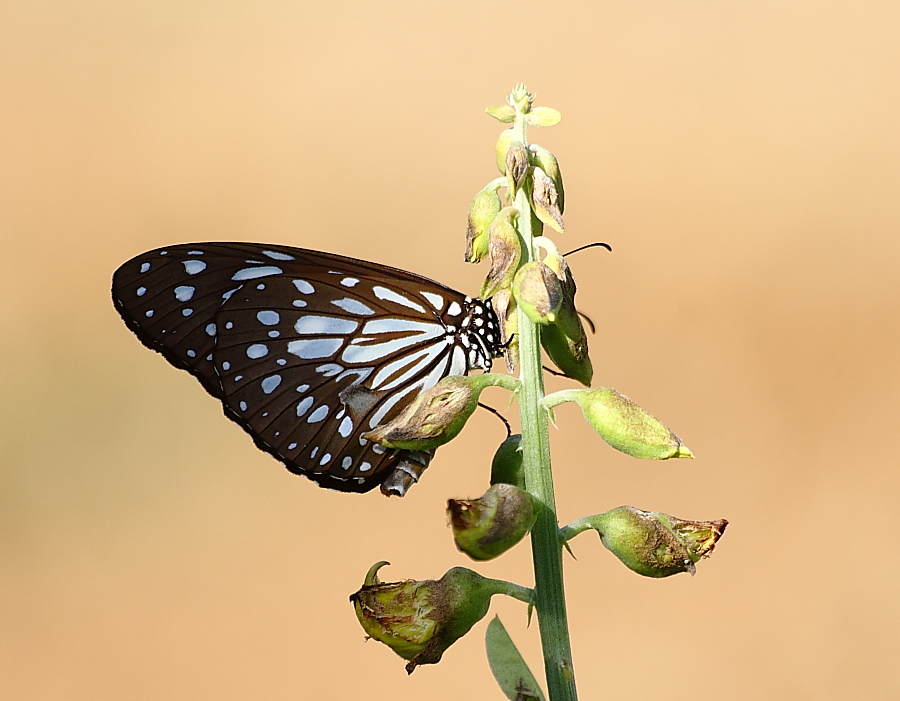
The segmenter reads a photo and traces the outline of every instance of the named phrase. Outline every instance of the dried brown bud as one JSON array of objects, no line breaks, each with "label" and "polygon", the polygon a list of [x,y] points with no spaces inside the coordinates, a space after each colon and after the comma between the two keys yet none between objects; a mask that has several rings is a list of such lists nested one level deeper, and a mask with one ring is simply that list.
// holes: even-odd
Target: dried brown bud
[{"label": "dried brown bud", "polygon": [[558,201],[558,195],[555,184],[540,167],[535,167],[532,174],[533,184],[532,199],[535,213],[541,221],[559,233],[564,232],[564,225]]},{"label": "dried brown bud", "polygon": [[522,255],[522,244],[514,223],[519,212],[513,207],[504,207],[497,216],[491,226],[489,248],[491,267],[481,289],[480,297],[484,299],[494,297],[500,289],[510,288]]}]

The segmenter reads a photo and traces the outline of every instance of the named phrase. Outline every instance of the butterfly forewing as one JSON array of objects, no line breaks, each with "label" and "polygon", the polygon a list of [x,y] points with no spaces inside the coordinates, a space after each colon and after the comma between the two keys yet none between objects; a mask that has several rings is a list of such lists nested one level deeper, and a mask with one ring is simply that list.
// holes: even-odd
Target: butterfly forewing
[{"label": "butterfly forewing", "polygon": [[292,471],[306,475],[321,485],[346,491],[366,491],[382,481],[399,459],[396,453],[365,441],[360,434],[397,415],[418,393],[448,375],[463,375],[472,367],[487,368],[499,351],[499,337],[490,307],[425,278],[374,263],[301,249],[253,244],[189,244],[148,252],[123,265],[113,278],[113,296],[119,312],[145,345],[163,353],[170,362],[195,374],[210,393],[222,400],[226,413],[249,432],[259,447],[281,460]]}]

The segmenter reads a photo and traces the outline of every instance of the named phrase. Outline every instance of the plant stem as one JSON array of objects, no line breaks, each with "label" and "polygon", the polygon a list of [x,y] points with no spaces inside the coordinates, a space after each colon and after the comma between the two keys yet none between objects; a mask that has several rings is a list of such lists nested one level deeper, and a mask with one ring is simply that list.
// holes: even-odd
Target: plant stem
[{"label": "plant stem", "polygon": [[[534,592],[543,652],[549,697],[551,701],[573,701],[577,700],[565,602],[562,568],[562,548],[558,533],[558,523],[551,469],[547,415],[541,404],[544,392],[539,329],[525,316],[520,307],[518,314],[518,332],[521,388],[518,395],[522,433],[523,462],[526,487],[543,505],[531,532],[535,581]],[[518,226],[529,261],[535,257],[531,228],[531,210],[527,193],[521,187],[516,194],[515,205],[519,212]],[[517,137],[527,146],[524,118],[518,109],[514,126]]]}]

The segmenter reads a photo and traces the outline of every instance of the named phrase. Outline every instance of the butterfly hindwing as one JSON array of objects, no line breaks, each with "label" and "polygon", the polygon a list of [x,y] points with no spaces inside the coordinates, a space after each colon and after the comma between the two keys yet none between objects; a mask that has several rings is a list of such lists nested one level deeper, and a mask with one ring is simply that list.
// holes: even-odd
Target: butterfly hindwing
[{"label": "butterfly hindwing", "polygon": [[422,389],[432,386],[444,376],[465,374],[471,367],[487,367],[499,351],[499,336],[490,307],[430,280],[386,266],[315,251],[260,244],[205,243],[179,245],[142,254],[122,266],[113,278],[113,298],[119,313],[145,345],[163,354],[173,365],[193,373],[210,393],[222,400],[227,415],[248,431],[258,446],[283,462],[291,471],[306,475],[323,486],[346,491],[366,491],[380,483],[398,461],[398,454],[361,439],[363,432],[396,416]]}]

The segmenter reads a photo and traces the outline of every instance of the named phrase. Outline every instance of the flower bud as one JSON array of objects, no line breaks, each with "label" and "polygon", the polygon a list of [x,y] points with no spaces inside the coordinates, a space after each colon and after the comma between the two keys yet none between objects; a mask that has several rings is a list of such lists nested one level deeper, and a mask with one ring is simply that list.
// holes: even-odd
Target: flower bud
[{"label": "flower bud", "polygon": [[506,160],[510,146],[515,139],[515,133],[513,129],[507,129],[501,132],[495,144],[495,158],[498,169],[502,175],[506,175],[507,171]]},{"label": "flower bud", "polygon": [[555,321],[563,299],[563,294],[560,282],[553,271],[544,262],[532,261],[521,266],[513,279],[513,293],[517,303],[533,323],[546,325]]},{"label": "flower bud", "polygon": [[490,560],[502,554],[518,543],[529,532],[535,521],[539,504],[529,493],[512,484],[493,484],[483,496],[475,500],[448,500],[447,510],[457,548],[476,561]]},{"label": "flower bud", "polygon": [[529,149],[531,153],[531,161],[534,166],[539,166],[553,182],[557,192],[557,202],[560,213],[564,213],[564,190],[562,178],[557,159],[553,153],[546,149],[536,144],[530,144]]},{"label": "flower bud", "polygon": [[489,249],[490,227],[503,205],[497,192],[502,181],[490,184],[474,196],[468,216],[465,262],[478,263],[487,255]]},{"label": "flower bud", "polygon": [[530,591],[509,583],[485,578],[466,568],[452,568],[440,580],[409,581],[381,583],[376,574],[387,562],[381,561],[370,568],[362,588],[350,597],[360,623],[368,636],[387,645],[403,658],[410,661],[405,668],[409,674],[419,665],[437,663],[449,646],[464,635],[487,613],[493,594],[504,593],[526,601],[530,601]]},{"label": "flower bud", "polygon": [[660,578],[683,572],[695,573],[695,563],[711,554],[728,524],[727,520],[705,521],[687,521],[658,512],[646,512],[630,506],[622,506],[602,514],[586,517],[562,529],[560,534],[564,541],[589,528],[597,531],[604,546],[614,554],[630,569],[644,576]]},{"label": "flower bud", "polygon": [[545,252],[544,264],[553,271],[560,282],[562,293],[562,300],[553,324],[541,328],[541,343],[549,358],[565,376],[575,379],[586,386],[590,386],[593,371],[588,351],[588,340],[574,301],[576,290],[575,280],[564,258],[550,240],[544,237],[536,237],[533,242]]},{"label": "flower bud", "polygon": [[544,223],[559,233],[563,233],[564,225],[558,201],[558,194],[555,184],[540,167],[533,167],[532,172],[532,179],[533,183],[532,200],[535,214]]},{"label": "flower bud", "polygon": [[528,151],[522,141],[514,140],[510,142],[506,154],[505,167],[505,171],[508,181],[507,186],[510,198],[514,198],[517,191],[521,186],[524,181],[529,169]]},{"label": "flower bud", "polygon": [[628,398],[611,388],[600,388],[593,390],[564,390],[545,397],[544,406],[549,409],[567,401],[574,401],[580,406],[585,417],[603,439],[616,449],[634,457],[648,459],[693,458],[692,454],[676,435],[655,418]]},{"label": "flower bud", "polygon": [[489,247],[491,266],[483,285],[479,296],[484,299],[494,297],[499,289],[511,287],[522,254],[522,246],[519,235],[514,224],[515,219],[518,215],[518,210],[513,207],[504,207],[491,224]]},{"label": "flower bud", "polygon": [[508,484],[516,486],[521,489],[525,488],[523,469],[523,456],[521,448],[522,434],[512,434],[498,448],[492,460],[491,475],[491,484]]},{"label": "flower bud", "polygon": [[476,408],[480,394],[486,387],[499,385],[514,391],[518,386],[518,381],[508,375],[498,374],[484,374],[472,376],[447,376],[432,387],[420,393],[413,402],[394,419],[363,434],[363,438],[389,448],[424,451],[435,449],[456,437]]}]

